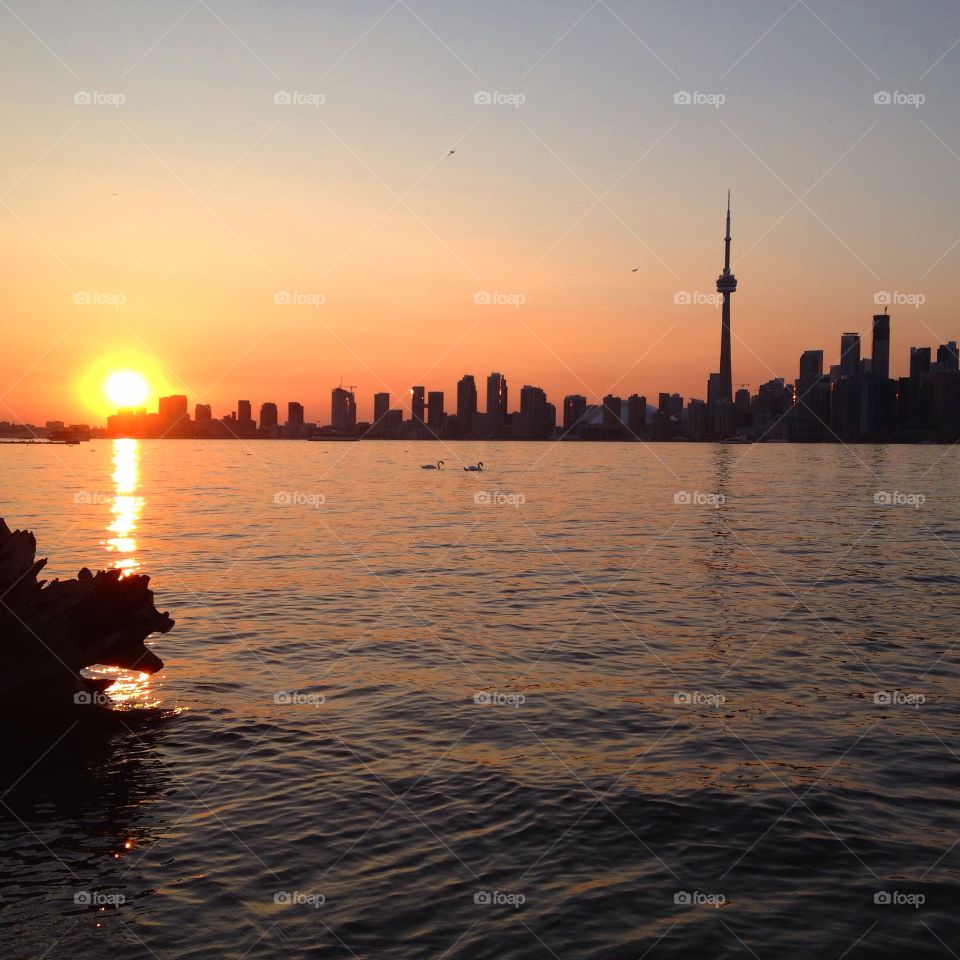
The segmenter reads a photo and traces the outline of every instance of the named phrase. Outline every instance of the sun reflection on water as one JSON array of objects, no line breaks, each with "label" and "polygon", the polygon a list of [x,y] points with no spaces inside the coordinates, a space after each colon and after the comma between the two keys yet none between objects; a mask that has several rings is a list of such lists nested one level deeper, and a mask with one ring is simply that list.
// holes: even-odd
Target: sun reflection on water
[{"label": "sun reflection on water", "polygon": [[135,439],[114,439],[113,444],[113,472],[114,494],[111,505],[112,520],[107,529],[112,536],[106,541],[106,550],[119,554],[113,565],[127,575],[135,571],[140,565],[134,554],[137,546],[135,533],[144,502],[142,497],[137,494],[139,478],[138,466],[139,458],[139,442]]}]

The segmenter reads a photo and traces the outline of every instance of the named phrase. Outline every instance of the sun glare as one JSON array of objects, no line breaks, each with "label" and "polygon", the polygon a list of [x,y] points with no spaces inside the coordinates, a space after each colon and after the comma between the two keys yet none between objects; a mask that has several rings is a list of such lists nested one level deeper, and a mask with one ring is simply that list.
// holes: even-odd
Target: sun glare
[{"label": "sun glare", "polygon": [[148,384],[141,374],[131,371],[117,371],[109,375],[104,385],[105,392],[110,401],[117,408],[135,408],[143,405],[149,391]]}]

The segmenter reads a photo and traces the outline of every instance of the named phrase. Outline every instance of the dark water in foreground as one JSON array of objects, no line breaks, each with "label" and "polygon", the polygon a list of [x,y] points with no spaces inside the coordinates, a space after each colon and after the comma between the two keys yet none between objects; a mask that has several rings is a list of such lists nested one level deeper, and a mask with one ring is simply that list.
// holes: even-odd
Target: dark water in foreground
[{"label": "dark water in foreground", "polygon": [[[179,621],[155,648],[168,667],[154,679],[123,678],[126,712],[110,725],[18,722],[4,731],[0,819],[0,955],[13,958],[507,958],[948,957],[960,954],[960,743],[957,738],[960,511],[956,449],[673,445],[495,445],[125,442],[69,448],[1,448],[2,509],[12,526],[34,528],[53,577],[119,561],[153,574],[158,603]],[[463,473],[456,456],[488,465],[483,475]],[[439,474],[418,469],[442,456],[449,468]]]}]

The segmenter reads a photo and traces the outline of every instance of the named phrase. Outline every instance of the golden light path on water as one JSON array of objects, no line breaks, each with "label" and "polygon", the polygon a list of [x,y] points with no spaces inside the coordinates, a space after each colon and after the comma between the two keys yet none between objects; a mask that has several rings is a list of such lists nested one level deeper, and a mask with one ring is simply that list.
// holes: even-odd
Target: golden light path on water
[{"label": "golden light path on water", "polygon": [[[136,555],[137,543],[136,536],[137,524],[144,506],[144,499],[139,493],[139,441],[135,439],[113,439],[112,478],[114,488],[110,506],[112,518],[106,529],[110,536],[104,542],[107,551],[117,556],[110,565],[121,570],[124,577],[136,572],[140,565]],[[93,676],[115,679],[107,691],[117,707],[140,708],[159,706],[159,702],[150,686],[150,674],[113,667],[100,667],[89,672]]]},{"label": "golden light path on water", "polygon": [[125,576],[136,570],[139,564],[135,557],[136,545],[135,532],[143,504],[143,498],[137,494],[139,478],[138,464],[139,460],[139,442],[134,439],[114,439],[113,444],[113,473],[114,493],[111,505],[112,520],[107,529],[114,535],[106,541],[107,550],[123,555],[112,564],[123,571]]}]

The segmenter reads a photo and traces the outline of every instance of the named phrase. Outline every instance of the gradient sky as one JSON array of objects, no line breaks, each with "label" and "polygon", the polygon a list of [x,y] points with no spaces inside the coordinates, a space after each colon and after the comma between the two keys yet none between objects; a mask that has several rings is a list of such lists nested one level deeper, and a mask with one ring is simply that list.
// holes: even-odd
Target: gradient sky
[{"label": "gradient sky", "polygon": [[[0,146],[0,419],[100,421],[106,410],[96,388],[104,371],[121,365],[145,370],[157,392],[182,392],[227,414],[238,399],[304,402],[308,419],[328,422],[330,386],[357,384],[360,418],[370,417],[374,391],[389,390],[398,406],[412,383],[446,391],[451,406],[458,376],[503,371],[516,398],[525,382],[543,386],[558,405],[563,395],[672,391],[703,398],[707,375],[718,365],[720,313],[712,304],[675,304],[677,292],[711,294],[721,266],[725,189],[734,194],[734,267],[741,284],[733,303],[734,385],[796,375],[800,351],[819,347],[835,363],[842,330],[868,332],[878,290],[922,297],[923,304],[892,306],[892,373],[905,371],[909,346],[960,339],[952,280],[960,263],[960,5],[953,2],[710,2],[366,0],[303,2],[1,0],[0,5],[0,98],[6,123]],[[474,304],[480,291],[523,295],[523,306]],[[724,95],[722,106],[674,103],[677,91]],[[924,95],[923,105],[874,103],[877,91]],[[478,90],[525,97],[523,105],[474,103]],[[274,103],[280,90],[325,97],[322,105]],[[323,297],[323,305],[274,303],[278,291]],[[124,96],[123,105],[73,102],[83,93]],[[122,296],[122,305],[75,303],[76,294]]]}]

